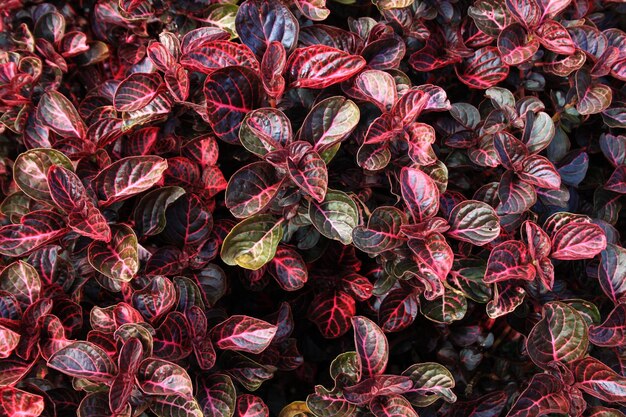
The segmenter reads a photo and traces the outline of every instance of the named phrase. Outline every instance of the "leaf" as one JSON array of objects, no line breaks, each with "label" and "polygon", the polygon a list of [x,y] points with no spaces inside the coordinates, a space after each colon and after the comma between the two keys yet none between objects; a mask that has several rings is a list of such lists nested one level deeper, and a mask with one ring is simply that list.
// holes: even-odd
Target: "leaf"
[{"label": "leaf", "polygon": [[144,287],[134,291],[132,295],[132,300],[133,306],[141,313],[141,317],[151,322],[155,322],[170,311],[175,304],[177,296],[174,285],[167,277],[161,276],[154,276]]},{"label": "leaf", "polygon": [[547,17],[552,18],[558,14],[570,4],[572,0],[537,0],[543,11],[543,18]]},{"label": "leaf", "polygon": [[397,100],[397,90],[394,78],[389,74],[381,70],[365,70],[356,76],[354,83],[355,87],[364,98],[377,106],[382,111],[389,111],[393,106]]},{"label": "leaf", "polygon": [[353,244],[359,249],[369,254],[377,254],[394,249],[402,244],[404,240],[401,236],[401,226],[407,222],[406,215],[400,210],[391,206],[379,206],[371,214],[366,227],[362,226],[355,227],[352,232]]},{"label": "leaf", "polygon": [[49,358],[47,365],[51,368],[76,378],[84,378],[93,382],[110,382],[113,378],[117,371],[116,367],[105,351],[93,343],[82,341],[77,341],[58,351]]},{"label": "leaf", "polygon": [[525,145],[511,134],[506,132],[497,132],[494,136],[494,148],[496,151],[500,163],[508,170],[518,171],[520,169],[522,162],[528,157],[528,152]]},{"label": "leaf", "polygon": [[295,3],[298,8],[302,13],[305,16],[309,19],[315,21],[320,21],[325,19],[330,15],[330,10],[326,6],[326,0],[297,0]]},{"label": "leaf", "polygon": [[235,411],[237,394],[234,384],[229,376],[221,374],[218,374],[203,378],[201,378],[197,398],[205,417],[224,417],[233,416]]},{"label": "leaf", "polygon": [[297,161],[290,157],[287,160],[288,174],[291,179],[299,188],[303,193],[311,197],[321,204],[324,200],[326,195],[328,184],[328,173],[326,165],[324,161],[317,152],[310,150]]},{"label": "leaf", "polygon": [[377,417],[418,417],[418,415],[407,400],[403,397],[399,395],[385,397],[381,396],[374,398],[370,405],[370,409],[373,415]]},{"label": "leaf", "polygon": [[598,360],[592,357],[585,357],[569,365],[576,382],[574,386],[584,392],[603,401],[612,402],[623,402],[626,397],[626,379]]},{"label": "leaf", "polygon": [[466,200],[456,205],[449,214],[449,218],[450,228],[447,233],[455,239],[473,244],[478,246],[482,246],[492,241],[498,237],[500,233],[500,220],[494,209],[484,202],[473,200]]},{"label": "leaf", "polygon": [[307,141],[312,144],[317,151],[322,151],[342,141],[348,137],[356,127],[360,119],[360,113],[359,108],[353,101],[340,96],[334,96],[322,100],[313,107],[306,117],[297,135],[297,140]]},{"label": "leaf", "polygon": [[473,20],[479,30],[490,36],[498,36],[501,31],[513,23],[513,18],[510,14],[506,6],[504,1],[496,0],[480,0],[468,8],[468,14]]},{"label": "leaf", "polygon": [[509,411],[506,417],[515,417],[540,416],[552,413],[567,414],[570,409],[570,402],[562,383],[555,377],[549,374],[541,373],[533,376],[528,386],[520,395]]},{"label": "leaf", "polygon": [[356,406],[339,397],[332,394],[322,386],[318,385],[314,388],[316,392],[307,396],[306,405],[313,414],[318,417],[346,417],[353,416],[356,412]]},{"label": "leaf", "polygon": [[37,109],[37,118],[47,127],[62,137],[84,138],[87,130],[85,125],[72,103],[62,94],[57,91],[52,90],[45,93],[41,96]]},{"label": "leaf", "polygon": [[256,54],[257,58],[261,59],[267,47],[271,42],[276,41],[281,42],[287,52],[291,52],[297,43],[299,27],[298,21],[289,10],[287,7],[282,4],[267,0],[249,0],[240,5],[238,10],[235,21],[236,30],[242,42],[246,45]]},{"label": "leaf", "polygon": [[416,293],[413,291],[402,288],[396,288],[388,293],[383,300],[379,308],[378,315],[378,321],[383,331],[387,333],[397,332],[408,328],[414,321],[417,316],[419,308],[419,299]]},{"label": "leaf", "polygon": [[555,20],[550,19],[543,22],[536,31],[538,37],[544,47],[549,50],[557,54],[570,55],[574,53],[576,49],[576,45],[565,28]]},{"label": "leaf", "polygon": [[273,259],[271,262],[269,271],[276,280],[279,285],[286,291],[295,291],[302,288],[308,279],[308,272],[306,264],[301,255],[294,249],[288,246],[279,246]]},{"label": "leaf", "polygon": [[434,275],[434,278],[428,278],[429,281],[439,281],[444,282],[452,267],[454,258],[454,254],[450,246],[443,235],[437,232],[431,232],[422,239],[410,239],[408,243],[409,249],[415,254],[414,259],[419,269],[417,275],[419,279],[423,275]]},{"label": "leaf", "polygon": [[193,385],[191,380],[185,369],[180,366],[170,362],[155,358],[151,358],[143,361],[139,367],[137,377],[141,390],[145,393],[151,395],[178,395],[186,397],[192,396],[193,392]]},{"label": "leaf", "polygon": [[518,24],[513,24],[502,31],[498,37],[497,47],[505,64],[515,66],[523,63],[531,59],[534,54],[538,51],[540,44],[538,39],[532,38],[522,25]]},{"label": "leaf", "polygon": [[223,322],[215,326],[211,331],[212,339],[217,347],[224,350],[230,350],[246,352],[258,354],[264,351],[270,344],[277,331],[277,326],[271,324],[253,317],[238,315],[234,315]]},{"label": "leaf", "polygon": [[498,196],[501,202],[496,209],[498,214],[520,214],[531,208],[535,204],[537,197],[535,189],[532,185],[518,179],[511,171],[507,171],[502,177],[498,189]]},{"label": "leaf", "polygon": [[0,414],[8,416],[31,417],[35,417],[39,416],[44,412],[45,406],[44,399],[42,396],[33,394],[13,387],[2,387],[0,390]]},{"label": "leaf", "polygon": [[414,0],[373,0],[373,2],[379,9],[381,11],[396,9],[400,9],[405,8],[411,6],[414,2]]},{"label": "leaf", "polygon": [[230,210],[233,215],[238,218],[245,218],[263,211],[278,193],[280,187],[283,181],[279,178],[272,165],[264,161],[260,161],[248,165],[235,172],[229,181],[226,189],[225,200],[226,207]]},{"label": "leaf", "polygon": [[392,375],[379,375],[375,378],[368,378],[363,380],[355,385],[348,386],[343,388],[343,397],[349,402],[360,406],[364,406],[369,403],[377,396],[388,396],[396,394],[403,394],[410,390],[412,385],[412,381],[409,377]]},{"label": "leaf", "polygon": [[269,215],[259,215],[257,214],[246,219],[235,226],[226,237],[223,242],[221,250],[221,256],[223,261],[228,265],[238,265],[243,268],[253,270],[257,270],[270,261],[274,256],[283,234],[282,226],[281,222],[277,222],[273,216]]},{"label": "leaf", "polygon": [[598,268],[598,278],[601,287],[605,294],[615,303],[626,293],[626,249],[614,244],[608,244],[605,250],[601,252],[600,264]]},{"label": "leaf", "polygon": [[579,313],[573,308],[561,302],[553,301],[543,305],[542,319],[536,324],[528,335],[527,348],[530,357],[539,367],[544,367],[551,361],[571,362],[582,357],[587,353],[588,341],[588,333],[587,324]]},{"label": "leaf", "polygon": [[331,339],[339,337],[346,333],[350,328],[352,318],[356,312],[356,307],[355,300],[345,292],[341,291],[337,291],[331,293],[323,292],[315,296],[309,306],[307,317],[316,324],[317,327],[324,337]]},{"label": "leaf", "polygon": [[98,271],[104,275],[114,280],[122,282],[130,282],[139,269],[138,247],[137,238],[132,229],[124,225],[112,226],[112,236],[109,242],[96,241],[92,242],[88,249],[88,259],[90,264]]},{"label": "leaf", "polygon": [[299,88],[305,88],[322,89],[350,78],[361,70],[366,64],[365,60],[360,56],[351,54],[347,52],[323,45],[317,45],[308,47],[298,48],[291,54],[287,63],[288,70],[292,87]]},{"label": "leaf", "polygon": [[269,417],[269,410],[267,406],[261,398],[254,395],[248,394],[242,394],[237,397],[235,412],[235,417]]},{"label": "leaf", "polygon": [[169,395],[167,396],[157,396],[150,406],[151,411],[158,417],[204,417],[204,415],[195,399],[174,395]]},{"label": "leaf", "polygon": [[8,358],[18,345],[21,335],[1,325],[0,326],[0,359]]},{"label": "leaf", "polygon": [[213,227],[213,216],[209,210],[198,197],[192,194],[186,194],[179,198],[167,208],[165,213],[166,221],[165,227],[161,235],[169,243],[185,247],[199,246],[209,239],[211,231]]},{"label": "leaf", "polygon": [[34,267],[23,261],[16,261],[3,268],[0,274],[0,289],[13,295],[19,303],[24,311],[39,298],[42,286],[42,283],[39,275]]},{"label": "leaf", "polygon": [[451,406],[448,417],[496,417],[500,416],[502,411],[506,405],[508,398],[507,394],[503,391],[495,391],[476,399],[467,401],[458,401]]},{"label": "leaf", "polygon": [[605,321],[599,325],[589,325],[589,338],[590,342],[597,346],[608,347],[615,347],[623,345],[626,340],[626,304],[618,304],[609,314]]},{"label": "leaf", "polygon": [[189,70],[209,74],[215,70],[231,66],[237,66],[246,67],[258,72],[260,68],[257,59],[248,46],[225,40],[216,40],[209,42],[205,42],[181,56],[180,60],[180,64]]},{"label": "leaf", "polygon": [[382,330],[373,321],[361,316],[356,316],[352,318],[352,323],[354,330],[354,340],[362,375],[367,378],[372,378],[382,374],[386,369],[389,356],[389,346],[386,338]]},{"label": "leaf", "polygon": [[271,108],[261,108],[249,112],[243,119],[239,133],[239,138],[243,146],[249,151],[260,157],[262,157],[271,152],[281,149],[289,144],[292,140],[292,131],[291,122],[283,112],[277,109]]},{"label": "leaf", "polygon": [[161,76],[157,73],[133,73],[119,84],[114,96],[113,103],[116,110],[122,112],[130,112],[140,110],[149,104],[156,96],[160,87],[163,82]]},{"label": "leaf", "polygon": [[425,362],[412,365],[401,374],[407,376],[413,381],[413,385],[411,389],[405,396],[414,405],[420,407],[425,407],[442,398],[447,402],[456,402],[456,396],[452,390],[455,386],[455,381],[449,370],[441,364],[432,362]]},{"label": "leaf", "polygon": [[484,47],[475,51],[473,56],[464,60],[463,62],[455,67],[457,75],[462,82],[471,88],[480,89],[485,89],[491,87],[504,80],[508,75],[510,67],[502,62],[499,52],[496,47]]},{"label": "leaf", "polygon": [[604,188],[610,191],[622,194],[626,194],[626,166],[620,166],[615,169],[611,176],[607,181]]},{"label": "leaf", "polygon": [[403,199],[411,215],[416,222],[421,222],[436,215],[439,208],[439,193],[435,182],[425,173],[421,170],[413,168],[403,167],[400,174],[400,185]]},{"label": "leaf", "polygon": [[319,203],[315,201],[310,202],[308,214],[314,227],[323,235],[330,239],[337,240],[346,245],[352,243],[352,232],[358,223],[358,209],[354,202],[348,195],[341,191],[333,190],[329,189],[323,202]]},{"label": "leaf", "polygon": [[76,232],[84,236],[97,240],[101,240],[107,242],[111,240],[111,231],[106,219],[88,196],[86,190],[78,177],[71,171],[58,165],[54,165],[49,169],[47,179],[52,199],[57,205],[68,213],[69,226]]},{"label": "leaf", "polygon": [[487,269],[485,273],[484,281],[489,284],[509,280],[519,280],[532,281],[535,277],[536,271],[533,265],[533,259],[529,256],[528,251],[524,243],[514,240],[510,240],[501,243],[492,249],[487,265]]},{"label": "leaf", "polygon": [[167,167],[167,162],[162,158],[155,156],[137,156],[124,158],[113,163],[105,168],[94,178],[93,183],[101,205],[107,206],[147,190],[160,181]]},{"label": "leaf", "polygon": [[19,224],[10,224],[0,227],[0,254],[7,256],[13,257],[25,255],[35,249],[58,238],[66,232],[64,220],[64,217],[55,212],[44,210],[37,210],[24,215],[21,219]]},{"label": "leaf", "polygon": [[186,192],[183,188],[175,186],[168,186],[156,189],[145,194],[139,201],[135,207],[134,212],[134,217],[135,223],[134,228],[139,236],[149,236],[156,235],[163,231],[166,225],[166,209]]},{"label": "leaf", "polygon": [[17,185],[26,195],[37,200],[48,201],[52,201],[51,191],[47,179],[48,173],[51,167],[56,166],[60,166],[69,170],[73,170],[73,166],[69,158],[60,152],[52,149],[32,149],[20,154],[17,158],[13,166],[13,177]]},{"label": "leaf", "polygon": [[609,86],[602,84],[593,84],[589,75],[581,70],[576,73],[575,80],[575,89],[577,98],[576,109],[581,115],[589,115],[599,113],[608,108],[612,100],[612,91]]},{"label": "leaf", "polygon": [[593,258],[607,247],[607,240],[605,234],[599,226],[591,223],[577,223],[573,222],[560,227],[552,237],[552,252],[551,257],[555,259],[568,260],[573,260]]},{"label": "leaf", "polygon": [[430,320],[438,323],[449,324],[455,321],[461,320],[466,314],[468,304],[466,298],[460,294],[451,291],[447,291],[442,295],[422,302],[420,308],[423,315]]},{"label": "leaf", "polygon": [[208,75],[205,81],[204,87],[207,109],[207,119],[212,129],[218,137],[228,143],[234,144],[238,143],[239,128],[246,114],[260,105],[263,92],[260,80],[255,71],[245,67],[227,67],[215,71]]}]

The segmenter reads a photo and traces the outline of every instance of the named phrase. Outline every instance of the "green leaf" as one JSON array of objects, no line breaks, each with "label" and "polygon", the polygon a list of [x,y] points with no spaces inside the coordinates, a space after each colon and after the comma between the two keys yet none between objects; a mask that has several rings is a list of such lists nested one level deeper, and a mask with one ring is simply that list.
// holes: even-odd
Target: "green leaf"
[{"label": "green leaf", "polygon": [[296,139],[311,142],[317,151],[322,151],[343,140],[352,132],[359,122],[360,116],[360,112],[358,107],[354,102],[343,97],[331,97],[321,101],[315,105],[305,119]]},{"label": "green leaf", "polygon": [[226,237],[223,242],[221,252],[222,260],[227,264],[233,266],[237,265],[243,268],[253,270],[257,270],[267,263],[272,260],[276,252],[278,244],[282,238],[283,233],[282,226],[282,221],[278,221],[271,215],[262,214],[249,217],[235,226]]},{"label": "green leaf", "polygon": [[309,207],[309,216],[313,225],[320,233],[328,238],[339,241],[345,245],[352,243],[352,231],[358,224],[358,209],[355,202],[344,192],[328,189],[325,200],[321,203],[312,200]]},{"label": "green leaf", "polygon": [[32,149],[19,155],[15,161],[13,168],[13,174],[15,182],[22,191],[29,196],[37,200],[48,201],[52,201],[47,179],[47,174],[50,167],[54,165],[60,165],[70,170],[74,170],[70,159],[60,152],[52,149]]},{"label": "green leaf", "polygon": [[530,357],[539,367],[545,367],[551,361],[571,362],[582,357],[587,353],[588,341],[588,328],[585,320],[576,309],[562,302],[549,302],[543,306],[542,318],[529,333],[527,341],[527,349]]},{"label": "green leaf", "polygon": [[455,382],[454,378],[448,369],[439,363],[429,362],[424,363],[415,364],[406,369],[401,375],[411,377],[414,383],[411,391],[404,396],[414,405],[420,407],[425,407],[435,402],[437,399],[442,398],[448,402],[456,402],[456,396],[452,390],[455,386]]}]

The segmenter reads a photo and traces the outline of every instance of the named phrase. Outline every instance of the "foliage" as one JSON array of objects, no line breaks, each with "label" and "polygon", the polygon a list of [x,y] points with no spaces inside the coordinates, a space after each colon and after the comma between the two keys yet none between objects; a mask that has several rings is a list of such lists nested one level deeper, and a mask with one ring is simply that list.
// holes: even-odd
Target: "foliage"
[{"label": "foliage", "polygon": [[626,399],[626,252],[624,248],[626,175],[626,35],[622,29],[626,8],[619,0],[210,0],[115,0],[51,1],[7,0],[0,12],[0,415],[12,416],[359,417],[426,416],[458,417],[623,416]]}]

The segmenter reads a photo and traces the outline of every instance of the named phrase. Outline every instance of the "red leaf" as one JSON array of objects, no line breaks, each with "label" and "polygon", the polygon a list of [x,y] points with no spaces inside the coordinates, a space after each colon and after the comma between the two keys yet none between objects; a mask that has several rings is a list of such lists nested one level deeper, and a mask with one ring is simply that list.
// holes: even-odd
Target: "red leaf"
[{"label": "red leaf", "polygon": [[389,354],[389,348],[387,340],[383,332],[373,321],[361,316],[356,316],[351,319],[354,330],[354,340],[362,375],[366,378],[373,378],[384,373],[387,365]]},{"label": "red leaf", "polygon": [[247,113],[260,105],[263,92],[260,80],[255,71],[245,67],[227,67],[213,72],[207,76],[204,86],[204,93],[206,97],[207,111],[207,117],[210,125],[217,136],[226,142],[234,144],[239,142],[238,134],[241,123]]},{"label": "red leaf", "polygon": [[419,309],[419,299],[417,295],[414,291],[402,288],[398,288],[389,292],[383,300],[379,308],[378,315],[378,320],[383,331],[387,333],[396,332],[406,329],[412,324],[416,317]]},{"label": "red leaf", "polygon": [[578,388],[582,391],[601,400],[609,402],[622,402],[626,400],[626,378],[618,374],[610,368],[598,360],[592,357],[586,357],[571,364],[570,368],[575,378],[576,382],[574,386]]},{"label": "red leaf", "polygon": [[532,264],[532,260],[528,253],[526,246],[522,242],[511,240],[498,244],[491,252],[488,262],[484,281],[487,283],[493,283],[508,280],[519,280],[532,281],[536,274],[536,270]]},{"label": "red leaf", "polygon": [[330,47],[322,45],[299,48],[292,53],[287,64],[287,67],[290,75],[292,87],[322,89],[350,78],[361,70],[366,64],[365,60],[361,57]]},{"label": "red leaf", "polygon": [[19,224],[11,224],[0,227],[0,254],[11,257],[22,256],[37,248],[58,238],[66,232],[65,227],[64,217],[55,212],[43,210],[39,210],[25,214],[21,219]]},{"label": "red leaf", "polygon": [[589,338],[591,342],[597,346],[608,347],[615,347],[622,346],[626,341],[626,304],[618,304],[611,312],[603,323],[599,325],[593,325],[589,327]]},{"label": "red leaf", "polygon": [[245,45],[225,40],[218,40],[211,42],[205,42],[200,46],[189,51],[181,56],[180,63],[185,67],[190,70],[208,74],[216,70],[230,66],[240,66],[249,68],[256,72],[259,72],[259,64],[253,52]]},{"label": "red leaf", "polygon": [[346,333],[350,328],[351,323],[350,321],[356,312],[356,307],[354,299],[343,291],[338,291],[334,293],[323,292],[317,295],[311,302],[307,315],[310,320],[314,322],[324,337],[332,339],[339,337]]},{"label": "red leaf", "polygon": [[597,225],[590,223],[571,223],[565,225],[557,230],[552,237],[552,252],[551,257],[555,259],[566,260],[575,260],[593,258],[607,247],[607,240],[603,230]]},{"label": "red leaf", "polygon": [[38,417],[44,410],[44,398],[40,396],[12,387],[2,387],[0,390],[0,415],[15,417]]},{"label": "red leaf", "polygon": [[81,118],[72,104],[67,98],[57,91],[49,91],[42,96],[37,107],[37,119],[53,131],[63,137],[67,137],[84,138],[87,130]]},{"label": "red leaf", "polygon": [[157,73],[134,73],[120,83],[115,93],[113,103],[117,111],[126,112],[130,112],[140,110],[149,104],[157,94],[162,82],[161,76]]},{"label": "red leaf", "polygon": [[282,288],[287,291],[294,291],[302,288],[308,279],[308,272],[306,264],[299,253],[291,247],[279,245],[275,255],[270,264],[270,272]]},{"label": "red leaf", "polygon": [[416,222],[420,222],[436,215],[439,208],[439,191],[434,181],[425,173],[418,169],[403,167],[400,174],[400,184],[403,199],[409,211]]},{"label": "red leaf", "polygon": [[509,68],[501,59],[497,48],[493,47],[484,47],[475,51],[474,55],[456,66],[455,69],[460,80],[471,88],[484,89],[491,87],[502,81],[508,76]]},{"label": "red leaf", "polygon": [[255,318],[241,315],[234,315],[223,322],[215,326],[211,331],[212,338],[218,348],[225,350],[241,351],[258,354],[262,352],[268,347],[277,331],[277,326]]},{"label": "red leaf", "polygon": [[236,406],[235,413],[235,417],[269,417],[269,410],[267,406],[260,397],[254,395],[248,394],[242,394],[238,396]]},{"label": "red leaf", "polygon": [[562,383],[556,377],[543,373],[534,375],[528,386],[520,395],[510,410],[506,417],[516,417],[539,416],[554,413],[567,414],[570,409],[569,399],[565,391]]}]

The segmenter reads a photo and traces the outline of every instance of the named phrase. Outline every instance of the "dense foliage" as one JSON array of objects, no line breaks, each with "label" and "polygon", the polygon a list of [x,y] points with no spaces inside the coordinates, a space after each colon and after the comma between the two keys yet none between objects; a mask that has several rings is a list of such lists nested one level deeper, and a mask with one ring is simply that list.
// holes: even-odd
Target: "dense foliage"
[{"label": "dense foliage", "polygon": [[626,5],[618,0],[207,0],[3,0],[0,17],[0,416],[161,417],[417,417],[530,417],[546,415],[620,417],[626,403],[626,252],[624,248],[626,176],[626,34],[620,27],[626,20]]}]

